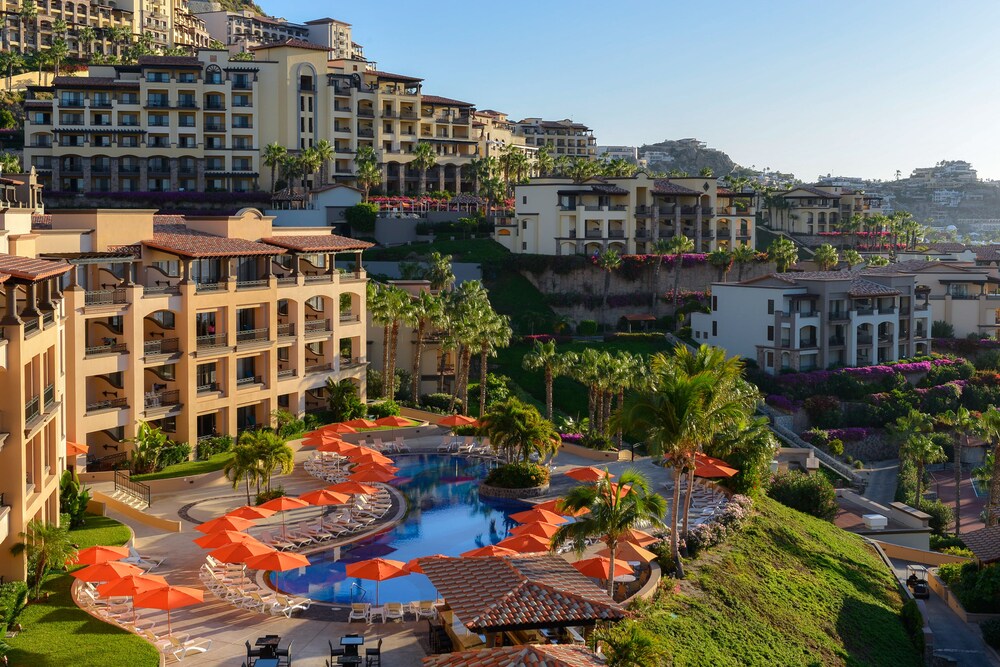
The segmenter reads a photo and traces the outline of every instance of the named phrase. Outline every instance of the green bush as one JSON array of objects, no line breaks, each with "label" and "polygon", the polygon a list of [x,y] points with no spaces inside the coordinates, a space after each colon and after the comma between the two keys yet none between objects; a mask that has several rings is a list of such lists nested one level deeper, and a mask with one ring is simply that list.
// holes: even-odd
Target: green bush
[{"label": "green bush", "polygon": [[994,648],[1000,649],[1000,619],[990,619],[981,623],[980,626],[984,641],[989,645]]},{"label": "green bush", "polygon": [[199,460],[206,460],[217,454],[231,451],[234,443],[232,436],[227,434],[205,439],[197,443],[196,450],[196,458]]},{"label": "green bush", "polygon": [[953,513],[952,508],[941,500],[931,500],[923,499],[919,502],[918,509],[930,515],[929,526],[934,534],[944,534],[953,520]]},{"label": "green bush", "polygon": [[[420,401],[422,407],[431,411],[435,411],[443,413],[448,412],[452,398],[450,394],[444,393],[434,393],[430,394],[422,395]],[[463,404],[462,399],[455,399],[455,409],[461,411]]]},{"label": "green bush", "polygon": [[954,338],[954,326],[943,320],[936,320],[932,322],[931,332],[932,338]]},{"label": "green bush", "polygon": [[839,456],[843,455],[844,451],[844,447],[843,442],[839,439],[834,438],[834,439],[829,440],[826,447],[830,454],[835,456]]},{"label": "green bush", "polygon": [[896,502],[912,503],[916,493],[918,476],[916,467],[912,460],[906,458],[901,460],[897,480],[897,486],[895,496]]},{"label": "green bush", "polygon": [[471,425],[457,426],[452,429],[454,434],[458,436],[471,436],[475,437],[480,435],[480,428],[470,424]]},{"label": "green bush", "polygon": [[375,230],[376,217],[379,209],[378,205],[371,203],[361,203],[347,208],[344,212],[345,219],[354,231],[370,233]]},{"label": "green bush", "polygon": [[596,431],[588,431],[581,435],[580,445],[598,451],[614,451],[618,448],[613,440],[609,437]]},{"label": "green bush", "polygon": [[160,449],[158,459],[158,468],[161,469],[187,461],[190,459],[192,449],[189,443],[173,443]]},{"label": "green bush", "polygon": [[490,471],[484,482],[488,485],[503,488],[517,489],[534,487],[544,485],[549,479],[549,473],[547,469],[537,464],[529,462],[516,462],[502,465]]},{"label": "green bush", "polygon": [[21,614],[27,605],[28,587],[24,581],[12,581],[0,584],[0,627],[9,629],[17,623]]},{"label": "green bush", "polygon": [[597,334],[598,330],[598,325],[596,321],[592,320],[581,320],[577,326],[577,334],[583,336],[593,336]]},{"label": "green bush", "polygon": [[285,490],[280,486],[273,488],[269,491],[262,491],[256,494],[255,501],[255,505],[260,505],[276,498],[285,496],[286,494]]},{"label": "green bush", "polygon": [[957,596],[967,612],[976,613],[1000,613],[1000,565],[988,565],[981,568],[974,562],[960,563],[940,565],[938,572],[941,578]]},{"label": "green bush", "polygon": [[943,551],[945,548],[954,547],[965,549],[967,547],[962,539],[953,535],[940,535],[932,534],[930,537],[930,546],[931,550]]},{"label": "green bush", "polygon": [[85,526],[87,507],[91,499],[90,488],[82,485],[75,471],[65,470],[60,480],[59,512],[68,517],[69,528],[77,528]]},{"label": "green bush", "polygon": [[823,475],[818,474],[812,475],[796,471],[778,472],[772,477],[768,491],[768,495],[782,504],[797,510],[831,522],[838,510],[835,488],[831,482]]},{"label": "green bush", "polygon": [[843,423],[843,415],[840,400],[834,396],[822,395],[808,397],[804,402],[803,406],[808,415],[813,426],[822,429],[840,428]]},{"label": "green bush", "polygon": [[390,416],[398,416],[400,413],[400,406],[394,400],[386,399],[381,401],[374,403],[368,405],[368,414],[371,419],[379,419]]},{"label": "green bush", "polygon": [[[486,404],[487,408],[496,403],[501,403],[507,400],[511,397],[511,381],[509,377],[492,373],[487,373],[487,400]],[[469,384],[469,395],[470,405],[475,405],[479,403],[479,398],[480,384],[476,382]]]},{"label": "green bush", "polygon": [[901,610],[901,619],[906,631],[918,652],[922,653],[924,650],[923,617],[915,600],[909,599],[903,606]]}]

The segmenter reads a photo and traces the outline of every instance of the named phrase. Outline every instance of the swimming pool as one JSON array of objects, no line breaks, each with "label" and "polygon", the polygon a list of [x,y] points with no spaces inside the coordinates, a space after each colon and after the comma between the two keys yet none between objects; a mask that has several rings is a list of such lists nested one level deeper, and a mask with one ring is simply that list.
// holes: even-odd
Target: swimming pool
[{"label": "swimming pool", "polygon": [[[508,516],[526,508],[523,502],[480,498],[477,485],[490,469],[490,463],[481,459],[429,454],[412,454],[393,457],[399,470],[393,484],[406,498],[408,507],[404,520],[395,526],[353,544],[309,555],[311,566],[302,569],[281,573],[278,578],[279,587],[289,593],[328,603],[375,602],[376,582],[346,577],[345,568],[348,563],[379,557],[406,562],[413,558],[438,554],[454,556],[478,547],[494,544],[509,536],[509,530],[516,525]],[[379,602],[406,602],[436,598],[435,589],[425,575],[413,574],[380,582]]]}]

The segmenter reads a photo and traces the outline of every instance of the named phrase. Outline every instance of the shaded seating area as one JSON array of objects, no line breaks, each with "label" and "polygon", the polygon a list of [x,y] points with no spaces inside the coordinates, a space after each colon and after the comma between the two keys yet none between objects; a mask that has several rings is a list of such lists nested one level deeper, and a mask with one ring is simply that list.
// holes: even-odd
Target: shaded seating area
[{"label": "shaded seating area", "polygon": [[[522,556],[421,559],[421,567],[445,601],[439,612],[441,623],[456,650],[531,644],[581,644],[595,623],[619,621],[628,613],[590,579],[579,572],[563,558],[549,554],[531,554]],[[470,581],[478,582],[478,586],[468,586]]]}]

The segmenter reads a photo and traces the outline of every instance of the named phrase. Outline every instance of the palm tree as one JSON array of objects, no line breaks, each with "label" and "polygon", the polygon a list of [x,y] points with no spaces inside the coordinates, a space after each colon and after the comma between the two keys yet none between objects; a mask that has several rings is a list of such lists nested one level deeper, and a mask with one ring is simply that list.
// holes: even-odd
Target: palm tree
[{"label": "palm tree", "polygon": [[382,172],[376,155],[374,149],[370,146],[359,146],[354,159],[355,165],[355,178],[359,186],[363,189],[365,196],[365,201],[368,201],[371,189],[382,183]]},{"label": "palm tree", "polygon": [[6,71],[7,75],[7,90],[10,91],[12,87],[12,80],[14,69],[20,69],[24,67],[25,63],[24,57],[18,52],[11,50],[0,51],[0,69]]},{"label": "palm tree", "polygon": [[68,28],[66,22],[61,18],[57,18],[52,24],[52,31],[54,35],[65,38]]},{"label": "palm tree", "polygon": [[628,620],[596,631],[593,636],[596,641],[601,644],[607,667],[645,667],[661,664],[665,656],[664,651],[649,633],[644,630],[634,621]]},{"label": "palm tree", "polygon": [[581,183],[596,175],[599,169],[599,165],[595,162],[582,158],[575,158],[570,160],[565,170],[565,175],[570,178],[576,183]]},{"label": "palm tree", "polygon": [[599,165],[602,175],[611,178],[627,178],[633,176],[637,170],[637,166],[627,160],[620,158],[616,158],[608,161],[601,161]]},{"label": "palm tree", "polygon": [[962,453],[964,447],[968,446],[970,437],[980,430],[978,418],[973,416],[964,406],[955,411],[949,410],[938,418],[945,424],[951,426],[956,436],[954,440],[955,505],[955,535],[959,537],[961,529],[961,514]]},{"label": "palm tree", "polygon": [[[23,0],[20,10],[18,12],[18,17],[20,28],[22,44],[26,45],[29,41],[25,38],[27,33],[26,25],[31,24],[33,28],[33,32],[38,33],[34,29],[35,21],[38,15],[37,6],[35,0]],[[36,36],[36,51],[40,51],[37,41],[37,33]]]},{"label": "palm tree", "polygon": [[714,175],[714,170],[710,167],[707,166],[702,168],[699,172],[699,176],[712,178]]},{"label": "palm tree", "polygon": [[725,282],[729,272],[731,270],[734,260],[733,253],[725,248],[721,247],[707,254],[707,262],[718,269],[720,282]]},{"label": "palm tree", "polygon": [[241,482],[245,482],[247,505],[251,503],[250,492],[251,483],[255,484],[259,493],[261,477],[261,471],[260,462],[254,447],[249,444],[237,444],[233,449],[233,457],[226,465],[223,470],[225,476],[232,484],[234,491],[238,489]]},{"label": "palm tree", "polygon": [[51,52],[39,50],[34,53],[34,57],[38,68],[38,84],[42,86],[42,76],[44,67],[51,62]]},{"label": "palm tree", "polygon": [[282,437],[270,430],[259,429],[245,431],[240,435],[238,444],[249,447],[253,452],[259,462],[259,473],[264,485],[265,494],[271,492],[271,479],[276,469],[281,474],[290,474],[294,469],[294,453]]},{"label": "palm tree", "polygon": [[383,369],[384,376],[383,391],[383,398],[394,399],[396,381],[395,372],[400,327],[403,322],[412,320],[412,304],[410,295],[403,289],[391,286],[383,288],[385,314],[389,321],[389,330],[390,338],[386,339],[385,344],[388,349],[387,365]]},{"label": "palm tree", "polygon": [[412,152],[413,158],[410,165],[419,171],[420,176],[419,187],[419,194],[422,195],[426,193],[426,181],[427,171],[435,165],[437,161],[437,155],[433,146],[426,142],[419,142]]},{"label": "palm tree", "polygon": [[485,414],[486,409],[488,361],[489,356],[496,356],[496,350],[508,347],[512,334],[509,317],[498,314],[490,308],[484,312],[484,316],[478,323],[478,339],[477,343],[480,357],[480,404],[479,415]]},{"label": "palm tree", "polygon": [[987,519],[987,526],[995,526],[1000,520],[998,513],[1000,509],[1000,456],[996,456],[997,444],[1000,439],[1000,410],[992,406],[981,414],[980,421],[983,437],[993,445],[990,454],[993,458],[993,463],[989,489],[989,499],[986,507]]},{"label": "palm tree", "polygon": [[814,253],[813,260],[818,266],[820,271],[829,271],[836,267],[840,260],[839,254],[835,248],[829,243],[824,243],[817,247]]},{"label": "palm tree", "polygon": [[365,416],[366,411],[365,405],[358,398],[358,388],[351,380],[346,378],[338,382],[331,376],[325,384],[327,408],[332,415],[334,421],[343,421]]},{"label": "palm tree", "polygon": [[54,39],[48,51],[49,57],[54,64],[54,76],[57,77],[59,76],[60,65],[62,61],[68,54],[68,47],[66,41],[60,37]]},{"label": "palm tree", "polygon": [[775,262],[778,273],[786,272],[791,265],[795,264],[798,260],[798,250],[795,244],[785,237],[782,236],[775,239],[769,247],[767,251],[768,259]]},{"label": "palm tree", "polygon": [[86,25],[79,28],[76,31],[78,43],[83,46],[84,55],[89,59],[93,54],[93,44],[96,40],[96,32],[93,27]]},{"label": "palm tree", "polygon": [[862,264],[864,260],[858,251],[852,248],[849,248],[844,250],[840,253],[842,262],[843,261],[847,264],[848,270],[852,270],[856,266]]},{"label": "palm tree", "polygon": [[890,262],[888,258],[878,255],[874,255],[867,258],[867,265],[870,267],[880,267],[887,266]]},{"label": "palm tree", "polygon": [[676,309],[679,303],[679,285],[680,271],[682,267],[684,253],[691,252],[694,248],[694,241],[682,234],[678,234],[670,239],[668,246],[669,253],[674,256],[674,261],[673,270],[674,274],[673,287],[673,302]]},{"label": "palm tree", "polygon": [[479,326],[492,310],[486,290],[479,281],[466,281],[456,290],[450,292],[446,304],[446,311],[449,322],[447,340],[448,346],[457,351],[457,360],[450,412],[454,409],[456,399],[460,397],[462,401],[463,411],[468,412],[468,388],[469,368],[472,351],[479,341]]},{"label": "palm tree", "polygon": [[930,436],[923,434],[914,434],[907,439],[900,450],[900,455],[911,460],[917,468],[917,475],[914,505],[918,509],[923,498],[923,484],[924,472],[926,465],[944,461],[947,457],[942,447],[936,444]]},{"label": "palm tree", "polygon": [[302,170],[302,184],[304,190],[307,186],[307,180],[309,176],[316,173],[321,169],[322,161],[314,146],[304,150],[299,154],[298,158],[300,162]]},{"label": "palm tree", "polygon": [[605,272],[604,285],[604,290],[602,303],[605,308],[607,307],[607,302],[611,281],[611,274],[616,270],[620,268],[622,261],[619,252],[615,249],[607,249],[600,253],[596,258],[596,264],[600,270]]},{"label": "palm tree", "polygon": [[481,431],[490,438],[491,446],[508,464],[517,461],[528,461],[532,454],[538,454],[540,461],[555,455],[561,442],[551,422],[544,419],[535,407],[512,397],[503,402],[492,405],[489,411],[480,417]]},{"label": "palm tree", "polygon": [[615,570],[614,562],[619,544],[631,530],[649,525],[661,526],[666,507],[663,497],[651,490],[648,479],[636,470],[630,469],[623,472],[615,485],[607,475],[596,483],[574,487],[564,497],[563,506],[567,511],[590,510],[571,523],[561,526],[552,537],[551,546],[553,550],[566,543],[571,543],[580,555],[585,549],[589,538],[600,537],[610,551],[608,594],[613,597]]},{"label": "palm tree", "polygon": [[276,172],[277,168],[283,165],[287,159],[288,155],[287,149],[277,142],[273,142],[265,146],[262,160],[265,166],[269,167],[271,171],[271,176],[272,192],[276,191]]},{"label": "palm tree", "polygon": [[32,592],[32,599],[41,598],[41,589],[50,567],[60,568],[75,555],[76,549],[71,542],[68,528],[36,519],[28,523],[24,532],[18,533],[22,541],[10,548],[13,555],[26,554],[30,574],[28,582]]},{"label": "palm tree", "polygon": [[551,174],[555,166],[553,158],[551,154],[551,145],[547,144],[539,147],[535,154],[535,168],[538,176],[545,177]]},{"label": "palm tree", "polygon": [[504,147],[499,156],[498,161],[508,196],[513,193],[513,185],[521,182],[526,178],[530,168],[530,164],[524,152],[517,145],[511,144]]},{"label": "palm tree", "polygon": [[413,364],[411,373],[412,379],[411,393],[413,401],[419,402],[420,394],[420,385],[422,374],[422,358],[427,339],[431,331],[441,326],[444,321],[444,306],[442,298],[438,295],[427,291],[423,291],[412,301],[412,307],[408,312],[408,319],[407,324],[415,328],[415,346]]},{"label": "palm tree", "polygon": [[437,291],[441,291],[448,290],[454,283],[456,279],[452,269],[452,255],[443,255],[437,251],[433,251],[428,258],[427,278],[430,283],[430,289]]},{"label": "palm tree", "polygon": [[748,245],[738,245],[733,251],[733,262],[736,264],[738,272],[738,282],[742,282],[745,268],[748,265],[753,263],[757,258],[757,253],[755,249]]},{"label": "palm tree", "polygon": [[559,361],[563,357],[557,352],[555,340],[544,341],[536,340],[533,349],[522,357],[522,367],[526,370],[534,371],[543,370],[546,393],[546,401],[547,419],[553,421],[553,386],[557,371],[560,367]]},{"label": "palm tree", "polygon": [[321,139],[316,142],[312,148],[319,162],[319,180],[321,186],[327,184],[327,167],[329,163],[333,158],[335,153],[333,145],[327,139]]}]

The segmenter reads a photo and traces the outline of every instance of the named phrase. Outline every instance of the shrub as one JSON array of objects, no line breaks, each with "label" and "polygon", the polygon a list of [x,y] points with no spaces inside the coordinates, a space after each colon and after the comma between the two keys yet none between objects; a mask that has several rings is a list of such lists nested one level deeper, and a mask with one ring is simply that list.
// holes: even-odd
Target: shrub
[{"label": "shrub", "polygon": [[596,431],[588,431],[580,436],[579,444],[590,449],[598,451],[615,451],[617,448],[616,444],[607,436]]},{"label": "shrub", "polygon": [[810,475],[796,471],[778,472],[772,477],[768,491],[768,495],[784,505],[819,518],[830,521],[837,514],[836,493],[833,485],[823,474]]},{"label": "shrub", "polygon": [[[451,395],[446,393],[434,393],[432,394],[422,395],[420,399],[421,406],[431,411],[448,412],[451,402]],[[461,399],[455,399],[455,408],[461,412],[463,404]]]},{"label": "shrub", "polygon": [[975,554],[970,549],[956,546],[951,546],[940,549],[941,553],[972,559],[975,559]]},{"label": "shrub", "polygon": [[206,439],[197,443],[196,450],[196,458],[199,460],[206,460],[217,454],[225,452],[231,451],[234,443],[232,436],[227,434]]},{"label": "shrub", "polygon": [[953,547],[962,549],[966,548],[964,541],[959,537],[951,535],[940,535],[932,534],[930,537],[930,548],[933,550],[943,551],[944,549]]},{"label": "shrub", "polygon": [[974,562],[946,564],[939,567],[939,575],[957,596],[967,612],[978,613],[995,613],[1000,611],[1000,565],[988,565],[981,568]]},{"label": "shrub", "polygon": [[368,414],[370,418],[378,419],[390,416],[396,416],[400,414],[400,406],[394,400],[386,399],[381,401],[374,403],[368,405]]},{"label": "shrub", "polygon": [[474,437],[480,435],[480,428],[471,424],[469,425],[457,426],[452,429],[455,435],[460,436],[472,436]]},{"label": "shrub", "polygon": [[830,440],[827,444],[826,448],[829,453],[834,456],[842,456],[844,452],[844,446],[843,442],[839,439],[834,438]]},{"label": "shrub", "polygon": [[0,627],[9,629],[16,625],[21,614],[27,605],[28,587],[26,582],[16,580],[0,584]]},{"label": "shrub", "polygon": [[260,505],[276,498],[287,495],[283,487],[279,486],[271,489],[270,491],[262,491],[256,494],[255,501],[255,505]]},{"label": "shrub", "polygon": [[361,232],[369,233],[373,232],[375,228],[376,218],[379,208],[377,204],[369,203],[360,203],[344,210],[344,217],[353,230]]},{"label": "shrub", "polygon": [[807,398],[804,403],[804,407],[813,425],[819,428],[836,428],[842,425],[842,421],[843,415],[840,400],[834,396],[824,395],[818,395]]},{"label": "shrub", "polygon": [[189,460],[192,449],[189,443],[170,443],[159,450],[158,467],[163,468],[181,463]]},{"label": "shrub", "polygon": [[992,647],[1000,649],[1000,619],[993,618],[995,619],[989,619],[981,623],[980,626],[983,638],[986,643]]},{"label": "shrub", "polygon": [[921,499],[918,505],[918,509],[930,515],[929,526],[935,534],[944,534],[953,520],[953,509],[941,500],[933,500]]},{"label": "shrub", "polygon": [[911,503],[916,493],[917,483],[917,469],[914,463],[908,458],[904,458],[900,463],[898,475],[897,487],[895,497],[896,502]]},{"label": "shrub", "polygon": [[577,334],[583,336],[593,336],[597,334],[598,330],[598,325],[596,321],[592,320],[581,320],[577,326]]},{"label": "shrub", "polygon": [[69,517],[69,528],[77,528],[85,525],[87,508],[91,498],[89,487],[82,485],[77,474],[71,470],[65,470],[60,480],[59,512]]},{"label": "shrub", "polygon": [[490,471],[484,482],[488,485],[502,488],[519,489],[540,486],[548,482],[549,474],[548,470],[542,466],[531,462],[516,462],[502,465]]},{"label": "shrub", "polygon": [[931,333],[932,338],[954,338],[954,326],[943,320],[936,320],[932,322]]},{"label": "shrub", "polygon": [[[511,381],[509,377],[492,373],[487,373],[487,399],[486,404],[487,408],[496,403],[502,403],[511,397]],[[480,382],[469,383],[469,396],[470,404],[474,405],[479,403],[480,395]]]},{"label": "shrub", "polygon": [[923,617],[915,600],[909,599],[903,606],[901,610],[901,619],[907,633],[918,652],[924,653]]}]

